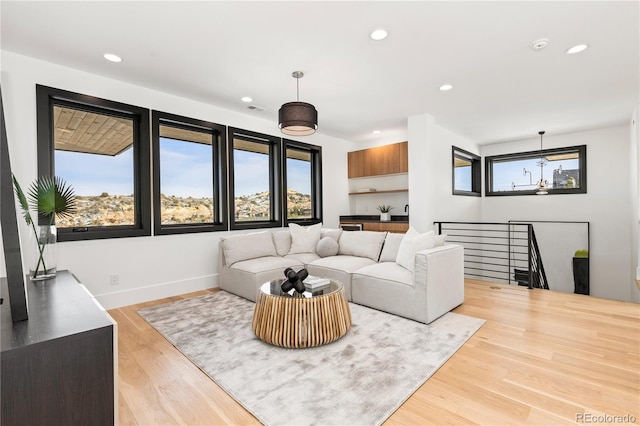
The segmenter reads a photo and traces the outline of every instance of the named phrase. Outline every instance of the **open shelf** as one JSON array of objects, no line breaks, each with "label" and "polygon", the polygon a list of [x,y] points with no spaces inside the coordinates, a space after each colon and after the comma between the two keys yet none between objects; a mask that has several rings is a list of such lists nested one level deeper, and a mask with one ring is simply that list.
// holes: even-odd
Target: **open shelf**
[{"label": "open shelf", "polygon": [[408,189],[394,189],[392,190],[379,190],[375,191],[359,192],[350,192],[349,195],[358,195],[373,194],[394,193],[408,192]]}]

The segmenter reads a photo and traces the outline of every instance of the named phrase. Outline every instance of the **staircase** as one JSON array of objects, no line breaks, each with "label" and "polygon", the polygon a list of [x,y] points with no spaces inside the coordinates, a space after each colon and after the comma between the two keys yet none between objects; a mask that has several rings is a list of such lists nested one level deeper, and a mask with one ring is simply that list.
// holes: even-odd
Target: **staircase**
[{"label": "staircase", "polygon": [[530,288],[550,289],[532,223],[461,222],[434,222],[438,227],[438,234],[447,234],[447,241],[463,245],[465,249],[464,262],[465,277],[522,285]]}]

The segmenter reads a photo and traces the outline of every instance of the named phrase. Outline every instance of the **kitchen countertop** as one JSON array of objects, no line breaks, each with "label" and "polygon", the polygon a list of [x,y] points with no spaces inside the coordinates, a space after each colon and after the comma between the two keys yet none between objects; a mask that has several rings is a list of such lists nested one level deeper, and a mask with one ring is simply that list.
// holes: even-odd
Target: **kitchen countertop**
[{"label": "kitchen countertop", "polygon": [[[340,222],[380,222],[380,215],[347,215],[339,217]],[[409,215],[391,215],[391,222],[409,223]]]}]

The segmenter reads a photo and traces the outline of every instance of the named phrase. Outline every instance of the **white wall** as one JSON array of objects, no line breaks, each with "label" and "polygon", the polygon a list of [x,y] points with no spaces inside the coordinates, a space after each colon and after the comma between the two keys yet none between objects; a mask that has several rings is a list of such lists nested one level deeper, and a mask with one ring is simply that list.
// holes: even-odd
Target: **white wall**
[{"label": "white wall", "polygon": [[[629,195],[631,178],[630,163],[629,125],[611,128],[557,135],[547,134],[544,138],[544,149],[548,148],[587,145],[587,194],[498,197],[483,197],[482,220],[488,222],[502,222],[510,220],[589,221],[591,229],[590,274],[591,296],[630,301],[630,286],[634,285],[631,274],[631,234],[630,217],[632,208]],[[537,150],[541,141],[537,138],[482,146],[481,151],[482,156]],[[542,257],[553,257],[556,253],[542,252]]]},{"label": "white wall", "polygon": [[[110,308],[211,287],[217,285],[217,247],[220,236],[227,233],[205,233],[201,234],[128,238],[58,243],[59,269],[69,269],[79,278],[106,308]],[[1,79],[10,154],[13,172],[24,186],[35,179],[37,171],[36,147],[36,116],[35,85],[40,84],[144,107],[273,135],[280,135],[276,122],[261,118],[258,114],[243,114],[153,90],[0,50],[2,68]],[[348,213],[347,152],[354,149],[353,143],[319,134],[299,139],[323,147],[324,224],[330,227],[337,227],[339,215]],[[120,275],[120,285],[114,286],[109,285],[109,276],[112,272]],[[28,231],[23,221],[19,220],[22,241],[27,241]]]},{"label": "white wall", "polygon": [[[631,272],[636,280],[640,280],[640,123],[638,122],[640,118],[640,103],[634,110],[630,123],[630,169],[631,177],[630,181],[631,185],[630,196],[632,207],[630,220],[630,224],[632,231],[632,242],[631,251],[632,255]],[[631,287],[630,301],[640,302],[640,289],[636,286]]]},{"label": "white wall", "polygon": [[481,213],[481,198],[457,195],[452,195],[452,145],[476,154],[480,153],[476,143],[453,133],[437,125],[433,117],[425,114],[410,117],[408,121],[409,165],[409,188],[410,224],[420,232],[424,232],[434,228],[433,221],[479,221]]}]

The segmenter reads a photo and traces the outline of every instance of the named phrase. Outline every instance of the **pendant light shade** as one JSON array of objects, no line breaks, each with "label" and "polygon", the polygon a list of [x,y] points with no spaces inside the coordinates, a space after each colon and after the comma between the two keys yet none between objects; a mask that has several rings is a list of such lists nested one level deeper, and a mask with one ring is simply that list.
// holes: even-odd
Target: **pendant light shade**
[{"label": "pendant light shade", "polygon": [[539,163],[540,169],[540,180],[538,184],[537,189],[536,195],[547,195],[548,193],[547,186],[547,182],[548,181],[544,180],[543,174],[544,166],[547,162],[542,153],[542,138],[546,131],[539,131],[540,139],[540,159]]},{"label": "pendant light shade", "polygon": [[313,105],[308,103],[299,101],[299,80],[304,74],[300,71],[296,71],[291,74],[296,79],[297,89],[297,100],[283,104],[279,111],[279,127],[284,134],[295,136],[304,136],[314,134],[317,128],[317,110]]}]

